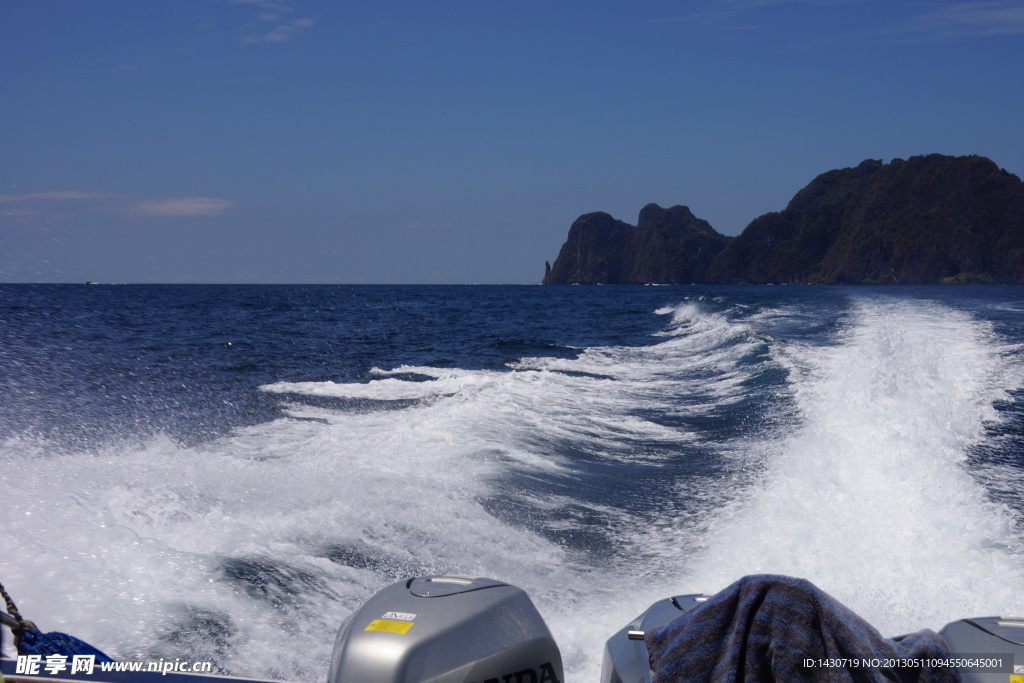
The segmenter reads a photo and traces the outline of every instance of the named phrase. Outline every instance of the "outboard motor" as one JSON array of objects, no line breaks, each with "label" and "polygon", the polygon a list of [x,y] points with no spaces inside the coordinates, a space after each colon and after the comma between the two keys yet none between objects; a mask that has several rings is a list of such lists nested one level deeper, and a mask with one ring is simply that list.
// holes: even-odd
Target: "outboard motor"
[{"label": "outboard motor", "polygon": [[[561,655],[547,627],[528,596],[519,588],[490,579],[457,575],[417,577],[385,587],[343,623],[334,646],[327,683],[564,683]],[[964,663],[957,667],[964,683],[1024,683],[1024,618],[984,617],[953,621],[940,631],[954,658]],[[643,633],[671,622],[705,603],[712,596],[691,593],[658,601],[607,640],[603,655],[601,683],[651,683],[652,675]]]},{"label": "outboard motor", "polygon": [[[1004,617],[979,617],[959,620],[948,624],[939,632],[940,637],[946,642],[954,658],[962,659],[964,664],[977,666],[960,666],[959,670],[963,683],[1015,683],[1024,683],[1024,619]],[[992,666],[996,657],[1002,666]]]},{"label": "outboard motor", "polygon": [[[948,646],[954,660],[961,664],[957,667],[963,683],[1024,683],[1024,618],[996,617],[982,617],[959,620],[948,624],[938,633]],[[611,637],[606,643],[602,664],[601,683],[652,683],[652,674],[649,667],[649,654],[644,641],[644,632],[666,625],[705,602],[712,596],[697,594],[688,594],[658,601]]]},{"label": "outboard motor", "polygon": [[613,635],[606,643],[603,655],[601,678],[601,683],[651,683],[652,679],[649,656],[644,640],[644,631],[655,629],[671,622],[707,601],[710,596],[699,594],[688,594],[660,600],[652,605],[643,613]]},{"label": "outboard motor", "polygon": [[563,683],[564,677],[560,653],[546,625],[526,593],[517,587],[486,578],[448,575],[416,578],[394,584],[380,591],[343,623],[334,646],[328,683]]}]

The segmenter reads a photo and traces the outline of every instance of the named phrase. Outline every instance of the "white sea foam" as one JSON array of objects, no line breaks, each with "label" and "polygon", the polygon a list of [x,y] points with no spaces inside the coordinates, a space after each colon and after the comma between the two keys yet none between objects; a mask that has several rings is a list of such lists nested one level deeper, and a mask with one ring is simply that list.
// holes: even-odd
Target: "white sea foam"
[{"label": "white sea foam", "polygon": [[464,391],[470,391],[493,383],[495,373],[466,371],[454,369],[418,368],[404,366],[391,371],[375,370],[375,374],[404,374],[412,372],[430,377],[430,381],[414,381],[391,378],[373,380],[368,383],[303,382],[282,382],[262,386],[265,391],[343,398],[386,400],[398,400],[421,399],[437,396],[451,395]]},{"label": "white sea foam", "polygon": [[926,627],[937,629],[957,617],[1024,612],[1024,581],[1020,539],[1011,510],[991,502],[986,492],[965,469],[968,449],[983,439],[985,424],[997,418],[992,402],[1007,398],[1006,391],[1020,385],[1020,370],[994,340],[989,326],[938,304],[865,302],[856,309],[851,328],[836,347],[778,346],[779,360],[790,366],[800,423],[776,440],[749,445],[747,457],[764,460],[765,473],[757,485],[746,489],[705,540],[706,552],[694,561],[695,570],[680,583],[684,589],[718,590],[746,573],[783,573],[811,579],[890,635]]},{"label": "white sea foam", "polygon": [[[540,511],[578,506],[606,522],[613,534],[650,545],[641,567],[630,557],[590,558],[491,515],[482,503],[510,475],[573,477],[577,463],[553,452],[565,443],[615,462],[659,459],[695,434],[649,419],[649,413],[699,415],[742,399],[751,370],[740,362],[765,343],[748,327],[690,302],[658,311],[670,317],[661,335],[649,346],[584,349],[576,359],[528,358],[501,372],[405,366],[377,371],[368,383],[277,383],[264,388],[282,395],[291,417],[244,429],[201,447],[183,448],[160,436],[143,445],[115,445],[93,452],[55,452],[51,444],[25,436],[0,443],[0,521],[10,540],[0,561],[0,574],[24,613],[46,629],[68,630],[127,660],[172,651],[190,615],[230,624],[213,659],[234,673],[284,679],[323,680],[335,630],[344,617],[390,579],[422,571],[463,571],[509,580],[529,591],[561,645],[569,682],[596,681],[604,639],[657,598],[687,590],[713,590],[750,571],[780,571],[807,576],[889,631],[939,625],[948,618],[1018,608],[1022,592],[1012,553],[1017,544],[1007,512],[992,503],[963,467],[964,450],[981,438],[995,398],[1019,381],[985,326],[961,314],[928,305],[863,303],[846,337],[833,347],[776,346],[774,365],[789,367],[798,422],[765,439],[722,447],[767,469],[756,486],[737,478],[701,503],[701,493],[662,491],[669,513],[652,528],[629,510],[581,500],[569,484],[556,494],[519,493],[521,502]],[[401,402],[395,406],[345,409],[303,403],[302,395]],[[680,538],[704,527],[690,523],[695,515],[711,520],[707,538]],[[248,583],[237,577],[262,566],[279,572]],[[737,497],[728,515],[715,508],[725,493]],[[572,528],[572,516],[551,520],[549,528]],[[698,557],[682,556],[679,547],[705,546]],[[240,561],[231,580],[224,559]]]},{"label": "white sea foam", "polygon": [[[291,418],[237,430],[233,435],[190,449],[157,437],[144,446],[114,445],[93,453],[55,453],[49,443],[11,438],[0,448],[4,528],[14,539],[0,560],[5,583],[17,596],[23,612],[38,619],[45,629],[66,629],[126,659],[173,651],[191,614],[222,623],[222,647],[213,658],[233,673],[320,681],[338,623],[389,579],[423,571],[460,571],[503,578],[527,589],[551,625],[561,647],[570,681],[596,680],[603,640],[644,606],[629,596],[633,573],[585,564],[584,557],[522,528],[498,521],[481,503],[504,476],[548,473],[572,480],[575,464],[553,453],[558,444],[571,444],[606,459],[659,457],[650,447],[638,452],[634,444],[678,444],[693,437],[683,427],[666,427],[644,416],[644,409],[674,410],[677,396],[702,395],[686,409],[696,414],[742,393],[735,364],[747,351],[745,329],[686,304],[675,313],[668,337],[646,347],[585,349],[577,359],[525,358],[504,372],[405,366],[375,371],[369,383],[277,383],[263,388],[283,395]],[[521,502],[538,510],[576,510],[551,518],[548,529],[571,532],[576,514],[596,515],[611,527],[632,525],[631,512],[574,497],[571,487],[557,494],[518,493]],[[390,408],[342,409],[302,403],[301,395],[407,402]],[[279,574],[233,581],[224,564],[234,561],[235,575],[270,567]],[[363,562],[333,563],[332,553],[365,554]]]}]

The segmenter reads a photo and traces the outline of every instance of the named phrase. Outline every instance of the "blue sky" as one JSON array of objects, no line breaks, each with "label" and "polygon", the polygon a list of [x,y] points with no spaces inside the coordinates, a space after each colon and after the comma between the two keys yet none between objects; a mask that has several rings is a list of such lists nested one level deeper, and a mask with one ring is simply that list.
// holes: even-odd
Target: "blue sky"
[{"label": "blue sky", "polygon": [[0,282],[537,283],[555,257],[574,218],[599,209],[633,224],[643,204],[684,204],[722,233],[735,235],[760,213],[780,209],[818,173],[875,159],[930,153],[986,155],[1013,174],[1024,175],[1024,0],[966,2],[866,0],[508,1],[331,2],[316,0],[0,0]]}]

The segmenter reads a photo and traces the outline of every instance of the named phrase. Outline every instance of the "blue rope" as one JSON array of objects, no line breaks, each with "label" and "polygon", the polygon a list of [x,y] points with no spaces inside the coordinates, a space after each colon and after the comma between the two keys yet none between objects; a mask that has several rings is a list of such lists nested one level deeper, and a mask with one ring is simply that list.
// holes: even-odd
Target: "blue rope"
[{"label": "blue rope", "polygon": [[37,655],[45,657],[52,655],[74,656],[79,655],[94,656],[96,662],[102,663],[115,661],[97,648],[73,636],[60,632],[42,633],[33,623],[22,618],[6,589],[0,583],[0,597],[3,597],[10,615],[3,614],[3,623],[11,628],[19,655]]},{"label": "blue rope", "polygon": [[56,655],[72,656],[77,655],[94,655],[96,662],[114,662],[112,658],[93,646],[73,636],[60,632],[43,633],[36,629],[28,629],[20,633],[17,645],[19,655],[39,655],[43,656]]}]

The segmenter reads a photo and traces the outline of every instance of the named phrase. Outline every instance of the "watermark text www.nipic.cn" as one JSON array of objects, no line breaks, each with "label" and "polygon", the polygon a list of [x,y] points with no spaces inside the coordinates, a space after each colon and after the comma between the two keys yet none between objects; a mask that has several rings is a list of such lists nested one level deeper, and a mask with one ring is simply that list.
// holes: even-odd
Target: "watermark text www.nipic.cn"
[{"label": "watermark text www.nipic.cn", "polygon": [[171,673],[210,673],[213,669],[212,662],[194,662],[177,659],[173,661],[161,659],[148,662],[95,662],[95,655],[50,655],[45,657],[41,655],[18,655],[16,662],[16,674],[31,675],[68,673],[73,674],[77,673],[92,674],[97,667],[102,672],[158,672],[164,675]]}]

